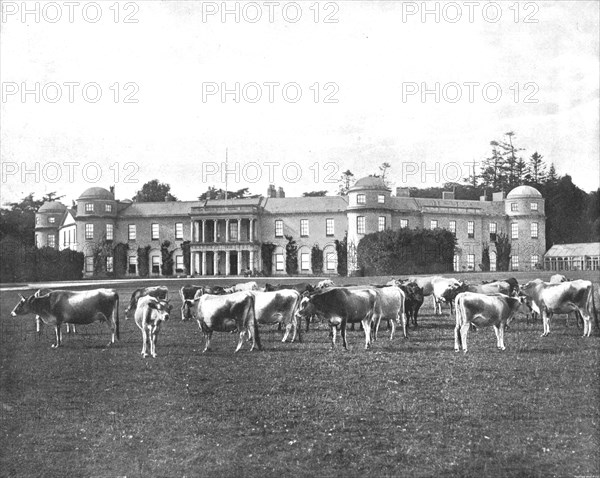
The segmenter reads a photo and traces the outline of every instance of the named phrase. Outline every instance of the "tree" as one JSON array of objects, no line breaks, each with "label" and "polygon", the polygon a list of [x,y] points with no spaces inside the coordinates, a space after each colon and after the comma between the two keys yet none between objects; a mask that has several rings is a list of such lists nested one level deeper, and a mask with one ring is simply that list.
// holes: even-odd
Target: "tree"
[{"label": "tree", "polygon": [[547,176],[546,179],[545,184],[556,184],[558,181],[559,177],[556,171],[554,163],[552,162]]},{"label": "tree", "polygon": [[[211,200],[218,200],[225,199],[226,191],[220,188],[218,189],[213,186],[209,186],[208,190],[200,195],[198,198],[200,201]],[[248,188],[243,188],[236,191],[227,191],[227,199],[234,199],[251,197],[250,193]]]},{"label": "tree", "polygon": [[185,273],[187,275],[191,274],[191,241],[187,240],[182,242],[181,247],[183,254],[183,258]]},{"label": "tree", "polygon": [[261,255],[263,267],[263,272],[266,276],[270,276],[272,274],[273,254],[276,248],[275,244],[269,242],[261,243]]},{"label": "tree", "polygon": [[543,156],[536,151],[532,155],[529,159],[529,164],[528,162],[525,178],[528,183],[535,184],[540,184],[544,182],[546,178],[546,166],[543,160]]},{"label": "tree", "polygon": [[151,248],[152,247],[148,245],[143,247],[139,246],[137,252],[138,272],[139,277],[148,277],[150,272],[150,266],[149,253]]},{"label": "tree", "polygon": [[323,272],[323,262],[324,264],[323,255],[323,251],[318,244],[314,244],[311,250],[311,265],[313,274],[319,274]]},{"label": "tree", "polygon": [[487,243],[483,243],[482,252],[482,257],[481,270],[485,272],[489,271],[490,269],[490,263],[489,244]]},{"label": "tree", "polygon": [[481,180],[484,186],[492,188],[494,190],[502,189],[505,185],[505,162],[498,148],[498,144],[495,140],[490,143],[492,147],[492,153],[490,157],[484,159],[479,177]]},{"label": "tree", "polygon": [[347,276],[348,272],[347,262],[348,250],[348,238],[347,231],[342,241],[335,239],[335,245],[337,256],[337,271],[340,276]]},{"label": "tree", "polygon": [[341,196],[347,195],[349,189],[354,181],[354,174],[349,170],[345,170],[347,171],[343,172],[341,178],[340,176],[338,195],[343,195]]},{"label": "tree", "polygon": [[496,247],[497,259],[497,271],[508,271],[510,263],[511,244],[509,240],[508,235],[503,233],[498,233],[494,242]]},{"label": "tree", "polygon": [[141,190],[139,190],[133,198],[133,202],[154,202],[175,201],[178,199],[170,193],[171,185],[159,182],[156,178],[144,184]]},{"label": "tree", "polygon": [[303,193],[303,197],[322,197],[327,195],[327,191],[325,190],[319,190],[321,191],[317,191],[305,192]]},{"label": "tree", "polygon": [[112,245],[112,241],[106,240],[106,235],[104,235],[101,240],[93,245],[92,250],[93,261],[94,275],[99,276],[103,275],[107,273],[106,262],[107,257],[112,257],[113,250]]},{"label": "tree", "polygon": [[18,202],[8,204],[0,209],[0,240],[10,236],[25,245],[35,246],[35,215],[37,211],[44,202],[44,199],[39,200],[35,199],[32,192]]},{"label": "tree", "polygon": [[113,248],[113,265],[114,273],[116,277],[122,277],[126,275],[127,269],[127,251],[129,248],[128,244],[124,243],[116,243]]},{"label": "tree", "polygon": [[289,275],[296,275],[298,272],[298,257],[297,255],[298,247],[295,241],[291,235],[286,235],[285,237],[287,241],[286,248],[286,273]]},{"label": "tree", "polygon": [[174,262],[173,258],[174,250],[168,250],[172,243],[168,240],[165,240],[161,245],[162,270],[162,276],[173,276],[173,270]]}]

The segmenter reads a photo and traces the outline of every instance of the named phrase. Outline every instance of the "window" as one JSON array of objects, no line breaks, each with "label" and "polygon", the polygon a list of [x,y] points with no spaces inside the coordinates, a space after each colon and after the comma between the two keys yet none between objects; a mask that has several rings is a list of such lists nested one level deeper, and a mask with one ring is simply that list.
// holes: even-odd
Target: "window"
[{"label": "window", "polygon": [[456,234],[456,221],[454,220],[450,220],[449,223],[449,231],[453,233],[454,234]]},{"label": "window", "polygon": [[333,236],[334,234],[334,219],[326,219],[326,235],[329,236]]},{"label": "window", "polygon": [[230,221],[229,224],[230,231],[229,232],[229,237],[230,241],[238,241],[238,222],[236,221]]},{"label": "window", "polygon": [[112,212],[112,204],[105,204],[105,212]]},{"label": "window", "polygon": [[92,203],[86,203],[85,206],[85,212],[93,212],[94,210],[94,204]]},{"label": "window", "polygon": [[378,203],[385,203],[385,195],[381,194],[379,194],[378,197]]},{"label": "window", "polygon": [[153,274],[160,274],[160,256],[152,256],[151,260],[152,268],[151,270]]},{"label": "window", "polygon": [[474,221],[468,221],[467,226],[468,238],[472,239],[473,237],[474,239]]},{"label": "window", "polygon": [[135,256],[131,256],[129,257],[128,266],[128,273],[131,274],[137,274],[137,257]]},{"label": "window", "polygon": [[533,211],[538,211],[538,204],[537,202],[533,202],[531,203],[530,204],[530,210]]},{"label": "window", "polygon": [[516,212],[518,211],[518,207],[517,203],[511,203],[510,208],[511,206],[511,212]]},{"label": "window", "polygon": [[458,255],[454,255],[453,264],[453,270],[456,272],[460,271],[460,256]]},{"label": "window", "polygon": [[307,271],[310,270],[310,254],[308,253],[301,253],[301,270]]},{"label": "window", "polygon": [[431,220],[430,223],[430,229],[434,229],[438,228],[438,220]]},{"label": "window", "polygon": [[531,224],[531,238],[536,239],[538,238],[538,223],[536,222],[532,223]]},{"label": "window", "polygon": [[41,224],[41,218],[40,216],[36,216],[35,222],[36,226],[42,225]]},{"label": "window", "polygon": [[54,224],[55,222],[55,217],[49,217],[48,221],[49,221],[50,224]]},{"label": "window", "polygon": [[366,195],[364,194],[357,194],[357,204],[366,204]]},{"label": "window", "polygon": [[474,270],[475,266],[475,255],[473,254],[467,254],[467,269],[470,271]]},{"label": "window", "polygon": [[336,252],[328,251],[326,255],[326,267],[328,271],[332,271],[337,269],[337,254]]},{"label": "window", "polygon": [[518,239],[519,235],[519,232],[518,223],[512,223],[511,226],[511,239],[515,240]]},{"label": "window", "polygon": [[276,271],[283,271],[284,269],[284,255],[281,253],[279,253],[275,255],[276,257]]},{"label": "window", "polygon": [[175,239],[183,239],[183,223],[176,223],[175,226]]},{"label": "window", "polygon": [[539,255],[532,255],[531,258],[530,265],[531,263],[531,268],[534,269],[536,268],[538,263],[539,263]]},{"label": "window", "polygon": [[384,216],[379,216],[378,219],[378,231],[384,231],[386,228],[386,217]]},{"label": "window", "polygon": [[114,268],[113,267],[113,258],[112,256],[108,256],[107,258],[106,256],[106,271],[109,272],[113,272]]},{"label": "window", "polygon": [[283,220],[276,220],[275,223],[275,237],[283,237]]},{"label": "window", "polygon": [[360,234],[365,234],[365,217],[363,216],[358,216],[357,219],[357,233]]},{"label": "window", "polygon": [[489,229],[490,241],[496,241],[497,237],[497,223],[494,222],[489,224]]},{"label": "window", "polygon": [[128,240],[133,241],[137,240],[136,239],[136,225],[130,225],[132,224],[128,225]]},{"label": "window", "polygon": [[85,239],[88,240],[92,240],[94,237],[94,225],[89,223],[86,223],[85,226]]},{"label": "window", "polygon": [[519,256],[517,255],[513,255],[515,256],[511,256],[511,270],[513,271],[517,271],[519,268]]},{"label": "window", "polygon": [[307,237],[309,234],[309,223],[308,219],[302,219],[300,222],[300,236],[303,237]]},{"label": "window", "polygon": [[151,239],[154,240],[158,240],[159,238],[159,224],[157,223],[153,223],[151,226]]},{"label": "window", "polygon": [[177,255],[179,256],[175,256],[175,272],[178,273],[183,273],[185,272],[184,261],[184,257],[181,255]]},{"label": "window", "polygon": [[408,228],[408,220],[404,219],[401,219],[400,222],[400,228]]},{"label": "window", "polygon": [[114,226],[111,224],[106,224],[106,240],[113,240],[114,236]]},{"label": "window", "polygon": [[86,273],[93,273],[94,271],[94,260],[93,256],[89,256],[85,257],[85,269]]},{"label": "window", "polygon": [[47,239],[47,243],[48,247],[52,247],[53,249],[56,245],[56,241],[55,236],[54,234],[48,234]]}]

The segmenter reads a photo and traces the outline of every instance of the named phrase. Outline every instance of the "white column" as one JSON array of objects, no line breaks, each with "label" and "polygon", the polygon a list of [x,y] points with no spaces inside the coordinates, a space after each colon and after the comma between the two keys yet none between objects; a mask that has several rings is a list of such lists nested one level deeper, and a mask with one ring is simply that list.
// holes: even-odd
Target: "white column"
[{"label": "white column", "polygon": [[214,228],[214,241],[216,244],[217,240],[217,236],[218,220],[216,219],[213,220]]},{"label": "white column", "polygon": [[202,264],[201,275],[206,275],[207,257],[206,258],[207,254],[204,250],[201,254],[202,258]]},{"label": "white column", "polygon": [[194,275],[196,270],[195,265],[196,265],[195,263],[196,253],[191,252],[190,263],[190,273],[192,276]]},{"label": "white column", "polygon": [[213,275],[215,275],[216,276],[218,272],[218,252],[216,251],[214,251],[213,256]]},{"label": "white column", "polygon": [[230,242],[230,220],[228,219],[226,219],[226,242]]},{"label": "white column", "polygon": [[254,252],[255,251],[251,250],[249,252],[249,269],[253,271],[255,267],[254,266]]},{"label": "white column", "polygon": [[226,251],[225,256],[226,254],[226,268],[225,272],[226,276],[229,276],[231,274],[230,265],[230,251]]},{"label": "white column", "polygon": [[[241,218],[238,218],[237,221],[238,226],[237,229],[237,241],[235,242],[240,242],[241,234]],[[239,268],[239,263],[240,261],[238,259],[238,270]]]},{"label": "white column", "polygon": [[237,251],[237,255],[236,268],[235,275],[240,275],[241,261],[241,251]]},{"label": "white column", "polygon": [[195,274],[199,274],[200,272],[200,253],[194,253],[194,264]]},{"label": "white column", "polygon": [[[206,220],[203,219],[202,222],[202,242],[206,242]],[[204,272],[204,267],[203,270]]]},{"label": "white column", "polygon": [[249,226],[249,240],[252,241],[254,240],[254,219],[250,219]]}]

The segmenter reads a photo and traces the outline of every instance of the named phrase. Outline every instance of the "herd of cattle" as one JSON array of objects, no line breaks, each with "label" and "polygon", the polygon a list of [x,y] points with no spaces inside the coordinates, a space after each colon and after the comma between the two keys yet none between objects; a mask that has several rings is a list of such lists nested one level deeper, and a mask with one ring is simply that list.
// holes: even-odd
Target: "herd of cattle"
[{"label": "herd of cattle", "polygon": [[[328,323],[333,348],[339,330],[345,350],[347,324],[361,324],[365,337],[365,348],[369,348],[372,340],[376,340],[381,321],[386,320],[393,339],[396,325],[401,326],[405,339],[410,324],[417,328],[418,313],[426,296],[432,296],[435,314],[442,315],[442,303],[454,306],[455,319],[455,350],[467,352],[467,334],[470,327],[493,326],[497,337],[497,348],[504,350],[504,331],[518,311],[533,316],[542,316],[544,336],[548,336],[551,315],[574,312],[583,322],[583,337],[590,337],[593,319],[599,328],[592,282],[584,280],[567,280],[564,276],[556,275],[548,282],[537,279],[520,286],[514,278],[475,285],[439,276],[392,280],[384,285],[336,285],[329,279],[314,285],[308,283],[267,285],[262,289],[254,282],[238,284],[231,287],[186,285],[179,292],[182,301],[181,319],[196,319],[205,339],[205,351],[209,349],[213,332],[235,332],[240,334],[236,352],[240,350],[245,339],[252,342],[251,349],[262,349],[258,325],[278,325],[285,330],[282,341],[302,340],[300,323],[303,318],[308,332],[310,322],[316,318]],[[89,324],[98,321],[106,323],[111,331],[111,343],[119,339],[119,297],[115,289],[99,289],[77,292],[62,290],[40,289],[29,297],[22,296],[10,315],[36,314],[39,333],[41,321],[55,327],[56,343],[51,347],[59,347],[62,342],[61,325]],[[154,286],[135,290],[125,311],[126,318],[132,318],[142,332],[143,343],[142,356],[148,357],[148,344],[151,357],[156,357],[156,342],[162,323],[168,319],[172,309],[166,286]]]}]

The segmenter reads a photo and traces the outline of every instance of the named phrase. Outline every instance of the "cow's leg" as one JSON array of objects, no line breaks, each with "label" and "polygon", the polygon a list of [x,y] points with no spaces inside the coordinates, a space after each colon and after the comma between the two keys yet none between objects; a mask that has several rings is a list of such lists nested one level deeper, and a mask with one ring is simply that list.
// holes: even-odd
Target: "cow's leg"
[{"label": "cow's leg", "polygon": [[461,331],[461,324],[457,323],[454,330],[455,344],[455,352],[459,352],[461,348],[461,334],[460,329]]},{"label": "cow's leg", "polygon": [[57,323],[55,327],[56,340],[56,344],[54,344],[53,343],[52,348],[57,348],[61,346],[62,344],[62,336],[61,327],[60,323]]},{"label": "cow's leg", "polygon": [[500,350],[505,350],[504,344],[503,341],[503,336],[504,328],[502,324],[498,326],[494,324],[494,329],[497,339],[497,348]]},{"label": "cow's leg", "polygon": [[466,324],[462,324],[460,332],[461,337],[462,347],[464,353],[467,353],[467,335],[470,328],[470,324],[468,323],[464,323]]},{"label": "cow's leg", "polygon": [[332,343],[331,349],[334,350],[335,347],[336,337],[337,326],[332,324],[330,324],[330,336]]},{"label": "cow's leg", "polygon": [[371,344],[371,328],[374,324],[372,323],[372,319],[368,318],[370,319],[363,319],[362,322],[365,334],[365,350],[369,349],[369,348]]},{"label": "cow's leg", "polygon": [[38,334],[41,333],[42,323],[43,323],[41,317],[38,315],[37,314],[35,319],[36,321],[36,331]]},{"label": "cow's leg", "polygon": [[391,328],[390,341],[393,340],[394,335],[395,331],[396,325],[394,320],[388,320],[388,326],[391,322]]},{"label": "cow's leg", "polygon": [[212,335],[212,330],[207,330],[205,331],[203,330],[205,341],[205,347],[203,351],[203,353],[207,352],[210,348],[210,343]]},{"label": "cow's leg", "polygon": [[590,337],[591,333],[592,325],[592,318],[590,314],[584,309],[577,309],[576,312],[577,316],[581,315],[583,322],[583,337]]},{"label": "cow's leg", "polygon": [[142,357],[146,358],[148,356],[147,351],[148,334],[146,326],[145,325],[142,327],[142,331],[143,345],[141,353]]},{"label": "cow's leg", "polygon": [[402,313],[402,320],[401,324],[404,338],[407,339],[408,337],[407,331],[408,323],[408,317],[406,313]]},{"label": "cow's leg", "polygon": [[543,324],[543,332],[542,337],[546,337],[550,332],[549,328],[549,324],[552,314],[552,313],[545,309],[544,308],[541,312]]},{"label": "cow's leg", "polygon": [[152,342],[151,343],[151,354],[153,358],[157,358],[156,347],[159,330],[157,326],[156,328],[153,332],[151,338]]}]

